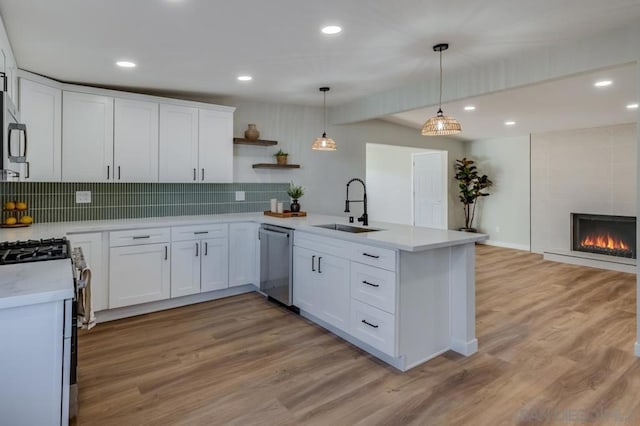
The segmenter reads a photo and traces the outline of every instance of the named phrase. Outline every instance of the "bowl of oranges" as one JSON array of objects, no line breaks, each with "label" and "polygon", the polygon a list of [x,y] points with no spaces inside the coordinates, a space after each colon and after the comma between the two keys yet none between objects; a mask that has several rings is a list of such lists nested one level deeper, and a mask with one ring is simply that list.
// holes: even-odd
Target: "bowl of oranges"
[{"label": "bowl of oranges", "polygon": [[0,223],[0,227],[23,227],[30,226],[33,222],[33,217],[27,214],[28,206],[26,202],[22,201],[7,201],[3,203],[3,214],[2,223]]}]

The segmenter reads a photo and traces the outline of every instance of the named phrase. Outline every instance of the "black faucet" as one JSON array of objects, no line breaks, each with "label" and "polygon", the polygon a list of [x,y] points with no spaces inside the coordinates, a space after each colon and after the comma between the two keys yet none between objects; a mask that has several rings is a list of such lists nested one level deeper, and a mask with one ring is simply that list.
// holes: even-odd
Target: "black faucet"
[{"label": "black faucet", "polygon": [[[367,200],[366,187],[364,181],[358,178],[352,178],[346,185],[346,195],[345,208],[344,212],[350,212],[350,203],[355,202],[362,202],[364,205],[364,211],[361,217],[357,218],[358,222],[362,222],[364,226],[368,226]],[[349,200],[349,185],[355,181],[359,182],[362,184],[364,191],[364,195],[362,200]]]}]

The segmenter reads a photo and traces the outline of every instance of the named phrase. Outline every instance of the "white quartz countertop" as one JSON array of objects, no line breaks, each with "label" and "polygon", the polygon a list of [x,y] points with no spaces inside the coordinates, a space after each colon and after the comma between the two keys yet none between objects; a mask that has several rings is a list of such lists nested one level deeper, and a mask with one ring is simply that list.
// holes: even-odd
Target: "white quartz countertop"
[{"label": "white quartz countertop", "polygon": [[74,298],[74,287],[71,260],[67,259],[0,266],[0,309],[11,308]]},{"label": "white quartz countertop", "polygon": [[266,223],[312,233],[370,245],[407,251],[420,251],[476,242],[488,239],[488,235],[419,227],[381,222],[370,222],[369,227],[379,231],[356,234],[315,227],[315,225],[336,223],[362,227],[359,223],[349,224],[346,218],[337,216],[314,214],[299,218],[278,218],[266,216],[261,213],[241,213],[216,215],[109,220],[36,224],[26,228],[0,229],[0,241],[8,241],[60,237],[68,234],[162,227],[182,226],[212,223],[249,222]]}]

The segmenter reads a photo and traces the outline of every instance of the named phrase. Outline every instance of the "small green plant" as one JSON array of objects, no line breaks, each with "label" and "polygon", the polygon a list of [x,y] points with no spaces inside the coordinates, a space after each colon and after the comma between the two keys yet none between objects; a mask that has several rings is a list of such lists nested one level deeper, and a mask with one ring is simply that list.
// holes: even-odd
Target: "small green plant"
[{"label": "small green plant", "polygon": [[288,156],[288,153],[285,152],[281,149],[273,155],[276,157],[284,157]]},{"label": "small green plant", "polygon": [[287,191],[287,193],[293,200],[297,200],[301,198],[304,194],[304,190],[305,190],[303,186],[296,186],[293,181],[292,181]]}]

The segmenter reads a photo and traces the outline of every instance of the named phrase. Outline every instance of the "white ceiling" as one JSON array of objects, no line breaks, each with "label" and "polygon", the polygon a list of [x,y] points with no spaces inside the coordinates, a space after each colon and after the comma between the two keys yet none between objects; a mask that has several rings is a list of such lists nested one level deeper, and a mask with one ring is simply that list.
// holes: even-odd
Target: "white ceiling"
[{"label": "white ceiling", "polygon": [[[559,41],[576,40],[587,35],[619,27],[640,19],[640,0],[396,0],[325,0],[321,1],[279,0],[0,0],[0,9],[20,67],[61,80],[112,86],[192,92],[200,94],[240,97],[305,104],[319,104],[322,98],[317,89],[322,85],[333,86],[328,98],[329,104],[339,104],[408,82],[437,77],[437,57],[431,50],[432,44],[448,41],[452,46],[445,56],[445,70],[496,60],[524,50],[549,46]],[[323,36],[318,29],[329,23],[344,26],[344,33],[331,37]],[[137,69],[125,70],[113,66],[118,59],[129,59],[138,63]],[[236,76],[245,73],[253,75],[255,80],[247,84],[236,81]]]},{"label": "white ceiling", "polygon": [[[561,130],[595,127],[635,122],[639,111],[626,109],[627,104],[638,103],[638,72],[636,64],[614,68],[500,92],[474,98],[443,104],[444,115],[454,116],[460,121],[463,131],[458,138],[466,140],[474,140],[506,137]],[[395,114],[384,119],[420,130],[427,118],[434,115],[437,110],[437,106]],[[594,87],[594,83],[601,80],[611,80],[613,84],[607,87]],[[475,111],[465,111],[464,107],[470,105],[477,107]],[[511,120],[517,123],[513,126],[505,126],[504,122]]]}]

